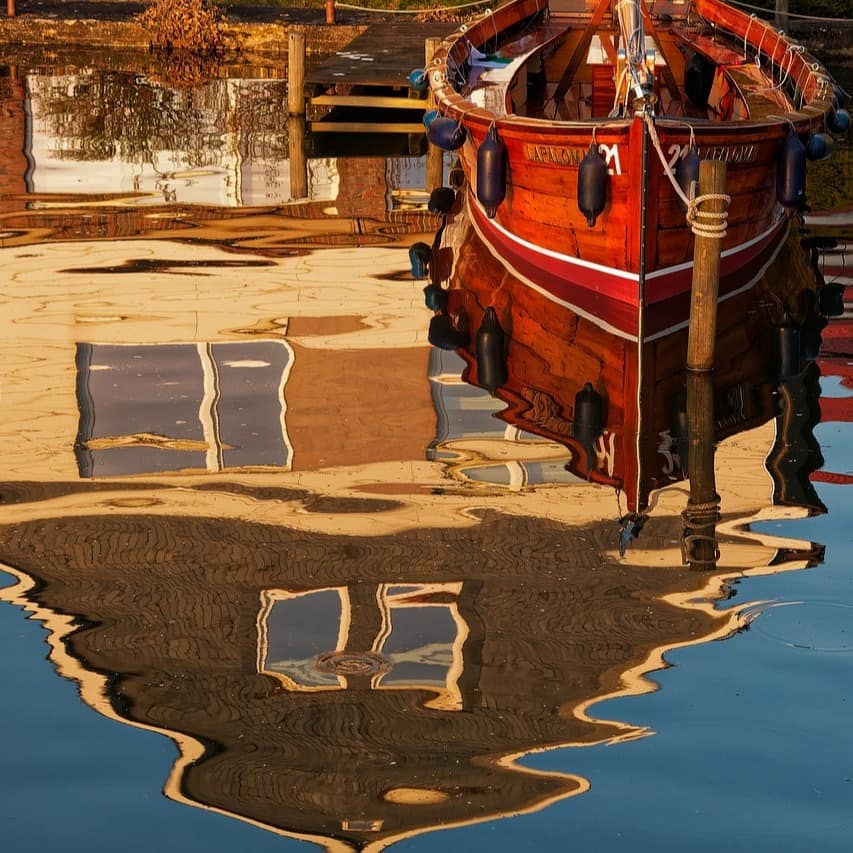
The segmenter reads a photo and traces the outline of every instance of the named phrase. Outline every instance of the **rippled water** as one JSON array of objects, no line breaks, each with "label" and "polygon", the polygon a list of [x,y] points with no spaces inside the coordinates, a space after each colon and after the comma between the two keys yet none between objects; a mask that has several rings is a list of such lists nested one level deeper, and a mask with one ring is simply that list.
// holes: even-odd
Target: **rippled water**
[{"label": "rippled water", "polygon": [[[590,446],[576,439],[555,387],[620,372],[617,344],[592,341],[579,318],[548,318],[540,343],[570,331],[587,348],[511,360],[505,389],[494,396],[472,383],[473,354],[430,347],[422,280],[414,279],[409,247],[433,239],[440,220],[426,211],[425,162],[417,153],[357,157],[311,138],[296,172],[300,127],[281,117],[282,83],[257,74],[172,89],[150,74],[39,65],[1,75],[7,167],[0,186],[1,336],[0,343],[0,549],[3,722],[0,828],[7,849],[176,850],[397,848],[640,850],[848,850],[853,789],[850,465],[850,327],[847,315],[831,317],[802,371],[780,386],[765,353],[786,310],[812,330],[823,322],[806,295],[840,296],[849,281],[850,210],[812,217],[809,236],[833,237],[840,245],[809,257],[796,233],[750,304],[721,315],[728,348],[717,376],[717,479],[722,518],[713,531],[720,553],[714,570],[697,573],[682,560],[687,494],[670,414],[647,405],[651,434],[623,419],[613,390],[607,428]],[[469,265],[451,294],[474,315],[493,272],[459,214],[449,223],[440,250]],[[648,442],[656,465],[635,494],[621,477],[629,447]],[[620,516],[642,506],[650,486],[649,517],[635,538],[620,537]],[[659,388],[673,390],[680,376],[658,348]],[[830,186],[850,163],[848,147],[816,179]],[[523,314],[515,314],[514,353],[525,352]],[[503,296],[533,310],[507,278]],[[833,291],[811,269],[818,260]],[[831,205],[850,205],[840,188]],[[310,198],[293,198],[303,180]]]}]

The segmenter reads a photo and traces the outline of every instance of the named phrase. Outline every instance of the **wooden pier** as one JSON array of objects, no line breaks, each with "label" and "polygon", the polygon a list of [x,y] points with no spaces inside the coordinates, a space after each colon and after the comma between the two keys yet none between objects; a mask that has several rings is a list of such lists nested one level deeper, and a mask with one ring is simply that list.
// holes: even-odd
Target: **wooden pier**
[{"label": "wooden pier", "polygon": [[330,108],[326,117],[310,122],[312,132],[361,133],[423,133],[422,115],[429,107],[427,95],[413,91],[408,83],[411,70],[424,67],[427,39],[442,38],[458,26],[452,23],[427,23],[393,22],[375,24],[304,77],[311,106]]}]

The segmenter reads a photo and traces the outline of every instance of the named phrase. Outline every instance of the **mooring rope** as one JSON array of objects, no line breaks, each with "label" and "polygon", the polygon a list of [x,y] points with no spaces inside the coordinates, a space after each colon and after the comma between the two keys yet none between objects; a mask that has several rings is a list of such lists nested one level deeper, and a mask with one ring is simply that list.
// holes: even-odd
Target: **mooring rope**
[{"label": "mooring rope", "polygon": [[[687,208],[686,218],[694,235],[718,239],[723,239],[727,229],[727,209],[731,199],[731,195],[718,193],[708,193],[698,196],[694,195],[695,190],[692,186],[689,197],[679,185],[663,151],[651,114],[647,112],[644,116],[653,145],[661,162],[664,171],[678,196]],[[711,201],[722,201],[724,210],[718,211],[701,210],[701,205]]]}]

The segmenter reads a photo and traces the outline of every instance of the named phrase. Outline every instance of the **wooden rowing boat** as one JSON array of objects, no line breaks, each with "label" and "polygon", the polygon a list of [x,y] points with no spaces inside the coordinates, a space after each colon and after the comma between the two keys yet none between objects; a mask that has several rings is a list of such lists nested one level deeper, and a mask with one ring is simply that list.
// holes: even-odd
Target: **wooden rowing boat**
[{"label": "wooden rowing boat", "polygon": [[[833,141],[827,130],[844,128],[850,117],[839,105],[840,92],[827,71],[802,48],[764,22],[716,0],[650,3],[632,0],[513,0],[445,38],[424,71],[436,109],[425,118],[430,141],[455,152],[467,180],[470,217],[481,240],[521,282],[626,341],[652,340],[687,324],[694,234],[704,228],[723,239],[719,291],[722,301],[750,288],[780,249],[791,217],[805,204],[805,156],[820,158],[831,152]],[[713,218],[695,187],[700,158],[727,162],[727,217]]]}]

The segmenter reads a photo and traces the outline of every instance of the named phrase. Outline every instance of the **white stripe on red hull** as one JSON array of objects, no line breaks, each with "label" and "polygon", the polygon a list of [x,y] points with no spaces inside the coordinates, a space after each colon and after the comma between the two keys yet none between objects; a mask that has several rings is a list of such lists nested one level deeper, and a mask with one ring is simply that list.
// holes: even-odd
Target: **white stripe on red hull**
[{"label": "white stripe on red hull", "polygon": [[[469,192],[468,203],[472,223],[480,237],[515,276],[551,300],[568,308],[613,334],[634,341],[638,339],[640,323],[640,277],[638,273],[606,267],[539,247],[516,236],[487,216]],[[684,327],[688,324],[692,263],[683,263],[646,273],[645,277],[644,320],[644,339],[650,340]],[[781,249],[788,232],[788,220],[781,216],[773,226],[753,239],[724,251],[721,256],[719,295],[721,300],[742,292],[753,286]]]}]

